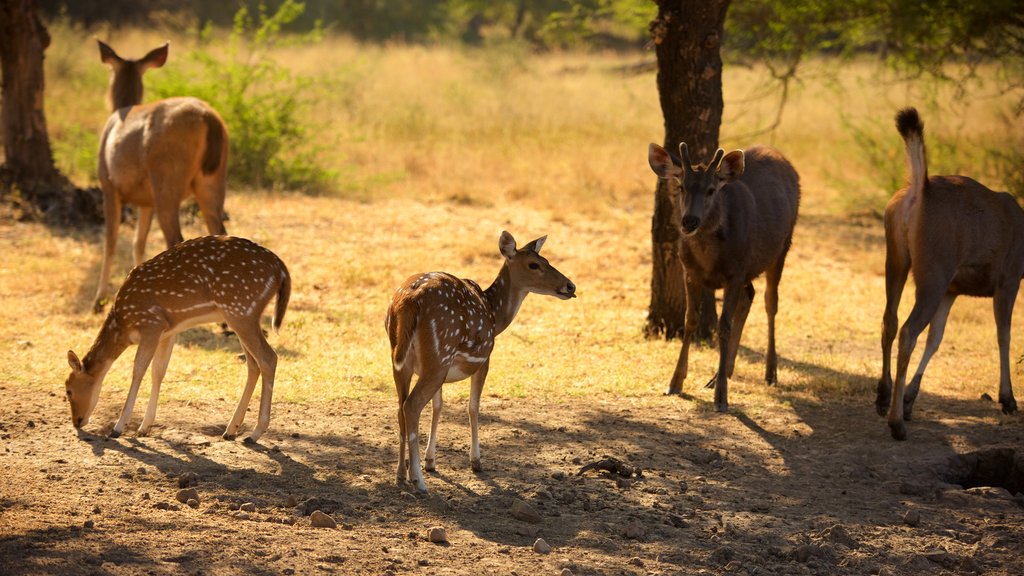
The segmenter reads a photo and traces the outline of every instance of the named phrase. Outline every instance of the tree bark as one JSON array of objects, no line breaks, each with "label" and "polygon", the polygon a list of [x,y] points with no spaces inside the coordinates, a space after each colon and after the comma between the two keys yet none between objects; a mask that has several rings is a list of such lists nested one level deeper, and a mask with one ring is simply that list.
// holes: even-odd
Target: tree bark
[{"label": "tree bark", "polygon": [[93,192],[79,190],[54,166],[44,111],[44,82],[43,54],[50,42],[50,37],[37,12],[35,0],[0,0],[0,66],[2,70],[2,88],[0,92],[0,120],[4,149],[4,163],[0,177],[0,194],[7,202],[20,203],[23,210],[31,210],[60,221],[96,221],[101,212],[99,208],[99,195]]},{"label": "tree bark", "polygon": [[[650,24],[658,64],[657,83],[665,130],[664,147],[671,151],[677,150],[680,142],[686,141],[693,158],[709,159],[718,146],[719,130],[723,110],[721,40],[729,0],[656,0],[659,15]],[[652,227],[653,267],[650,304],[645,333],[649,338],[661,335],[669,339],[682,335],[686,305],[685,272],[679,255],[678,198],[671,194],[662,181],[656,187]],[[697,338],[712,343],[716,322],[714,291],[705,290],[698,308],[700,315]]]}]

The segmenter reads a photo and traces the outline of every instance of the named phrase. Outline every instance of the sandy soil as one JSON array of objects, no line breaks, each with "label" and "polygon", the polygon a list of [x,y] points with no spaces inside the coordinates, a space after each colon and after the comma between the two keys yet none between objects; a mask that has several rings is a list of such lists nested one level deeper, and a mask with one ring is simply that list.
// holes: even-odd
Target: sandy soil
[{"label": "sandy soil", "polygon": [[[551,404],[539,399],[484,398],[481,420],[484,473],[474,474],[468,466],[468,422],[463,403],[449,401],[441,428],[437,473],[426,475],[431,494],[423,497],[394,485],[397,439],[393,401],[338,402],[327,405],[276,405],[270,431],[254,446],[219,438],[234,399],[162,405],[151,437],[105,438],[120,407],[101,402],[87,434],[75,435],[62,397],[5,385],[0,422],[0,571],[5,574],[667,574],[1023,574],[1024,566],[1024,496],[1002,489],[961,487],[975,462],[957,454],[1006,447],[981,458],[981,467],[1004,468],[1016,456],[1017,480],[1024,478],[1024,426],[1020,417],[1001,417],[996,404],[982,399],[954,400],[922,393],[907,442],[895,443],[867,397],[829,406],[791,403],[774,415],[745,416],[742,405],[728,415],[713,414],[691,399],[656,396],[624,400],[599,396]],[[576,472],[607,454],[642,469],[642,477],[622,478],[598,471]],[[310,514],[318,509],[338,522],[335,528],[312,528]],[[535,523],[512,515],[517,501],[524,501],[538,516]],[[182,486],[196,490],[193,507],[176,499]],[[443,526],[448,542],[430,543],[428,529]],[[538,537],[552,547],[547,555],[533,550]]]}]

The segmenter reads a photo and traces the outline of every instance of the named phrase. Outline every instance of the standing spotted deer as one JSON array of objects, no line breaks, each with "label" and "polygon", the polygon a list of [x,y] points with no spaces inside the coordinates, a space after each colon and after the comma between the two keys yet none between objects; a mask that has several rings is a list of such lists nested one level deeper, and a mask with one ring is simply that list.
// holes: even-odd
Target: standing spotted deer
[{"label": "standing spotted deer", "polygon": [[754,294],[752,281],[763,273],[766,277],[765,305],[768,321],[768,343],[765,378],[768,385],[776,382],[778,361],[775,346],[775,318],[778,308],[778,287],[797,218],[800,195],[798,174],[780,152],[765,146],[755,146],[745,151],[735,150],[726,154],[719,148],[708,165],[692,165],[685,142],[680,144],[681,160],[671,155],[662,147],[652,143],[648,149],[649,164],[656,174],[678,188],[681,219],[681,255],[686,273],[687,304],[682,349],[669,387],[668,394],[680,394],[688,369],[688,350],[698,323],[696,307],[703,289],[724,289],[724,299],[719,320],[719,370],[706,386],[715,388],[714,406],[717,411],[727,411],[727,380],[732,374],[741,336]]},{"label": "standing spotted deer", "polygon": [[67,353],[72,371],[66,382],[66,392],[71,408],[73,425],[78,428],[86,425],[97,403],[102,383],[109,368],[130,344],[138,344],[130,389],[124,408],[111,433],[114,438],[123,432],[131,416],[139,386],[148,368],[152,362],[152,386],[147,411],[139,429],[140,436],[147,433],[155,418],[159,388],[166,372],[177,333],[202,323],[223,321],[237,334],[247,361],[248,377],[240,402],[224,433],[224,439],[233,439],[241,425],[258,377],[262,376],[259,420],[246,441],[256,441],[268,428],[277,356],[263,335],[259,320],[270,299],[277,296],[272,325],[275,331],[280,327],[289,301],[291,281],[286,265],[272,252],[246,239],[227,236],[205,236],[178,244],[131,271],[118,292],[99,334],[82,360],[72,350]]},{"label": "standing spotted deer", "polygon": [[[928,176],[922,121],[915,108],[905,108],[896,115],[897,129],[904,140],[909,168],[908,185],[894,194],[887,206],[884,217],[886,244],[886,302],[882,327],[883,370],[877,389],[876,407],[879,415],[886,415],[891,434],[897,440],[906,440],[905,420],[910,420],[925,368],[941,343],[948,315],[956,298],[961,295],[993,298],[1000,362],[999,403],[1007,415],[1018,410],[1011,385],[1009,352],[1012,313],[1021,280],[1024,275],[1024,212],[1011,195],[992,191],[976,181],[964,176]],[[891,352],[896,333],[898,307],[907,278],[911,272],[915,282],[915,303],[899,334],[895,383],[891,375]],[[919,336],[926,326],[930,326],[922,358],[909,386],[906,382],[911,356]]]},{"label": "standing spotted deer", "polygon": [[[444,272],[434,272],[412,276],[395,292],[386,316],[385,325],[390,340],[393,371],[399,402],[400,445],[397,479],[400,486],[409,479],[421,493],[427,491],[420,465],[418,427],[421,413],[427,403],[433,399],[432,423],[426,456],[427,471],[434,470],[438,427],[442,405],[442,384],[471,378],[469,413],[471,432],[471,466],[474,471],[481,471],[478,425],[479,402],[496,336],[511,324],[527,294],[531,292],[566,299],[575,298],[575,285],[539,254],[547,236],[536,239],[517,251],[515,239],[507,232],[502,232],[498,245],[505,261],[495,281],[484,291],[472,280],[460,279]],[[405,459],[406,444],[409,448],[408,470]],[[413,374],[420,376],[411,387]]]},{"label": "standing spotted deer", "polygon": [[101,60],[113,70],[107,96],[112,112],[102,133],[99,153],[98,176],[104,199],[105,234],[102,267],[93,309],[100,313],[109,295],[109,282],[121,218],[122,203],[138,206],[138,219],[133,248],[134,266],[143,263],[147,236],[155,212],[168,248],[182,241],[178,207],[188,196],[194,196],[202,212],[209,234],[225,234],[223,209],[225,195],[228,152],[228,134],[224,122],[215,110],[198,98],[178,97],[142,104],[144,71],[164,65],[168,55],[167,43],[137,60],[122,59],[106,44],[98,40]]}]

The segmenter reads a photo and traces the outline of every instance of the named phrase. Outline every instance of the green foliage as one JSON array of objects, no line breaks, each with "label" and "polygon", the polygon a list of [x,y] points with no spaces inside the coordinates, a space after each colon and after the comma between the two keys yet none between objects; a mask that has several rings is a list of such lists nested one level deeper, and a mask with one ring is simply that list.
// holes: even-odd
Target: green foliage
[{"label": "green foliage", "polygon": [[56,166],[59,170],[70,178],[79,182],[96,180],[96,169],[98,161],[98,130],[93,127],[87,127],[80,124],[68,125],[60,134],[54,134],[51,143]]},{"label": "green foliage", "polygon": [[293,76],[289,70],[268,56],[273,48],[295,42],[317,42],[321,37],[320,27],[298,37],[285,36],[281,29],[303,13],[303,3],[287,0],[272,14],[261,6],[255,20],[245,6],[236,13],[233,27],[224,56],[215,55],[209,43],[214,31],[209,25],[201,34],[208,48],[195,51],[190,56],[201,72],[189,71],[186,66],[176,66],[153,78],[150,88],[157,97],[191,95],[207,101],[222,114],[229,129],[231,146],[228,177],[236,184],[265,188],[319,191],[331,185],[335,174],[319,165],[317,159],[319,149],[310,136],[313,128],[304,124],[301,117],[305,106],[312,102],[316,88],[310,80]]}]

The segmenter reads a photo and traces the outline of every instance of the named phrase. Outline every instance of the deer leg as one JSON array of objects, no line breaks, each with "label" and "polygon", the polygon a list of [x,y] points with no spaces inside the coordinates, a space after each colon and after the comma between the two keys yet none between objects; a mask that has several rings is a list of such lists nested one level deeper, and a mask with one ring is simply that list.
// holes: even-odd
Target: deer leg
[{"label": "deer leg", "polygon": [[1000,360],[999,402],[1002,408],[1003,413],[1010,414],[1017,411],[1017,404],[1013,394],[1010,372],[1009,350],[1011,337],[1012,314],[1019,286],[1019,282],[1012,282],[1009,287],[996,291],[993,304],[996,321]]},{"label": "deer leg", "polygon": [[402,407],[402,414],[405,420],[406,437],[409,450],[409,478],[420,493],[427,493],[427,488],[423,479],[420,461],[418,429],[419,421],[422,410],[442,385],[447,371],[444,367],[433,371],[422,373]]},{"label": "deer leg", "polygon": [[732,324],[732,333],[729,345],[729,349],[726,375],[731,378],[734,372],[735,362],[739,345],[746,320],[750,310],[755,292],[752,284],[748,283],[744,288],[742,292]]},{"label": "deer leg", "polygon": [[930,360],[940,346],[943,337],[947,319],[952,306],[956,298],[953,294],[947,293],[943,298],[930,323],[926,346],[914,376],[905,391],[903,404],[904,408],[903,420],[907,421],[911,420],[912,416],[913,405],[919,393],[923,375]]},{"label": "deer leg", "polygon": [[137,267],[145,261],[145,251],[148,234],[151,226],[153,214],[153,206],[143,207],[139,206],[138,209],[137,222],[133,247],[133,265]]},{"label": "deer leg", "polygon": [[934,316],[940,305],[949,282],[926,279],[917,286],[915,304],[910,314],[900,330],[897,357],[897,369],[893,392],[890,403],[887,420],[893,438],[897,440],[906,440],[906,430],[903,414],[906,377],[910,360],[920,334]]},{"label": "deer leg", "polygon": [[[896,337],[898,328],[897,312],[910,268],[910,260],[909,253],[903,248],[894,244],[891,238],[887,238],[886,264],[885,269],[886,303],[883,315],[881,337],[882,359],[882,373],[877,385],[876,410],[880,416],[885,416],[890,402],[893,385],[891,370],[892,344]],[[887,229],[887,236],[891,235]]]},{"label": "deer leg", "polygon": [[480,399],[489,368],[489,359],[473,375],[471,379],[471,387],[468,408],[471,431],[471,451],[470,455],[471,467],[474,472],[482,472],[481,457],[478,432],[478,420]]},{"label": "deer leg", "polygon": [[183,241],[180,225],[179,216],[180,199],[184,196],[188,185],[184,175],[166,171],[167,173],[152,172],[150,178],[154,200],[154,209],[168,249]]},{"label": "deer leg", "polygon": [[121,203],[116,193],[104,190],[104,200],[103,204],[105,221],[104,230],[104,236],[101,271],[93,308],[94,312],[98,313],[102,311],[109,295],[109,286],[110,278],[121,219]]},{"label": "deer leg", "polygon": [[686,290],[687,294],[684,321],[683,341],[681,346],[680,354],[666,395],[678,395],[682,393],[682,385],[688,374],[688,350],[698,326],[699,320],[697,312],[699,298],[703,288],[702,283],[694,279],[695,275],[688,272],[686,276]]},{"label": "deer leg", "polygon": [[401,486],[408,481],[408,471],[406,463],[406,424],[403,412],[403,406],[407,398],[413,372],[411,359],[400,369],[393,367],[393,376],[395,381],[399,404],[398,411],[399,433],[400,438],[399,447],[398,467],[396,477],[397,484]]},{"label": "deer leg", "polygon": [[176,337],[171,336],[161,340],[156,349],[152,362],[151,380],[152,380],[150,395],[146,412],[137,434],[141,436],[147,435],[151,426],[155,420],[158,402],[159,391],[168,367]]},{"label": "deer leg", "polygon": [[[256,442],[269,427],[273,388],[276,373],[277,355],[264,336],[259,325],[258,317],[251,319],[226,318],[227,323],[237,335],[247,354],[247,364],[252,359],[257,365],[260,378],[262,382],[259,413],[257,424],[245,440],[246,443]],[[255,378],[250,367],[246,386],[235,414],[225,432],[225,439],[229,434],[234,437],[243,420],[255,386]]]},{"label": "deer leg", "polygon": [[223,208],[225,195],[224,178],[212,178],[200,176],[193,182],[193,188],[197,204],[203,214],[205,224],[208,231],[211,235],[222,235],[227,234],[224,224],[224,212]]},{"label": "deer leg", "polygon": [[126,402],[121,414],[110,434],[110,438],[117,438],[122,434],[131,416],[140,384],[152,360],[158,346],[163,327],[156,327],[147,331],[141,335],[134,361],[132,380]]},{"label": "deer leg", "polygon": [[765,379],[766,384],[773,385],[777,383],[777,371],[778,361],[775,338],[775,320],[778,310],[778,288],[781,278],[787,253],[791,244],[792,236],[786,242],[784,250],[779,258],[766,272],[765,307],[768,324],[768,341],[767,345]]},{"label": "deer leg", "polygon": [[431,472],[435,471],[435,464],[437,437],[437,431],[443,405],[442,387],[437,390],[432,400],[432,415],[431,430],[426,451],[424,467],[427,471]]},{"label": "deer leg", "polygon": [[719,320],[719,363],[718,372],[715,379],[714,407],[717,412],[728,412],[728,359],[733,327],[733,319],[744,293],[744,284],[734,282],[727,285],[724,292],[723,304]]}]

